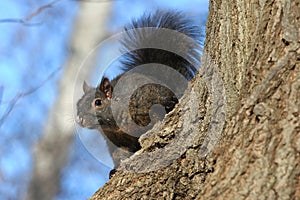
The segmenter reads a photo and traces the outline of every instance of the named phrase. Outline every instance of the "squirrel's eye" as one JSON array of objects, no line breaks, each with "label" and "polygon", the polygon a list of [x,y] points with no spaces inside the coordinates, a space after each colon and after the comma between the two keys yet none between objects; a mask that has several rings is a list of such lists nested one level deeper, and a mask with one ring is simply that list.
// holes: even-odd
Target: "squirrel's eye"
[{"label": "squirrel's eye", "polygon": [[98,98],[99,99],[95,99],[93,105],[95,106],[93,107],[98,107],[102,105],[102,100]]}]

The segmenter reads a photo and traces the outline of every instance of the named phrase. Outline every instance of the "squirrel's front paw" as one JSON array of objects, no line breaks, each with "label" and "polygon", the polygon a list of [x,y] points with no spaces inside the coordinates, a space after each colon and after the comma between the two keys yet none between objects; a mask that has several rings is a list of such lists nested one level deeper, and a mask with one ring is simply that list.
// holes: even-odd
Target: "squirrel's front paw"
[{"label": "squirrel's front paw", "polygon": [[117,170],[116,169],[112,169],[109,174],[109,179],[111,179],[116,172]]}]

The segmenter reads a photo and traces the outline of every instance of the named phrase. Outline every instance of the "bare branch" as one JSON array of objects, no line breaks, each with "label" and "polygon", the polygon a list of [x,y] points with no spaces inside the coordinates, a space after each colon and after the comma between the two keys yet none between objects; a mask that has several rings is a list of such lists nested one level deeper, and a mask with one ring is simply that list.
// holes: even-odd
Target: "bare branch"
[{"label": "bare branch", "polygon": [[15,18],[17,19],[11,18],[7,18],[9,19],[0,19],[0,23],[18,23],[22,24],[26,26],[34,26],[42,24],[40,23],[42,22],[30,23],[22,19],[19,19]]},{"label": "bare branch", "polygon": [[28,26],[34,26],[42,24],[40,23],[42,22],[38,22],[32,23],[28,21],[30,21],[39,14],[45,10],[52,7],[52,6],[62,0],[56,0],[44,5],[43,5],[33,12],[31,13],[26,17],[22,19],[20,18],[14,18],[0,19],[0,23],[19,23]]},{"label": "bare branch", "polygon": [[37,15],[45,10],[45,9],[50,8],[55,4],[60,1],[62,0],[56,0],[54,1],[53,1],[50,3],[44,5],[40,7],[35,11],[27,16],[25,19],[25,21],[30,21],[33,17],[37,16]]},{"label": "bare branch", "polygon": [[20,95],[21,98],[29,95],[33,93],[39,89],[47,82],[55,76],[63,67],[61,67],[63,66],[59,67],[56,69],[50,74],[49,75],[48,77],[37,86],[36,87],[29,90],[27,92],[21,93],[21,97]]},{"label": "bare branch", "polygon": [[[40,6],[38,9],[31,13],[26,17],[22,19],[23,18],[12,18],[0,19],[0,23],[18,23],[22,24],[26,26],[36,26],[42,24],[42,22],[28,22],[30,21],[35,17],[45,10],[53,7],[53,5],[63,0],[55,0],[47,4]],[[71,1],[84,2],[88,2],[97,3],[115,1],[119,1],[117,0],[73,0]]]},{"label": "bare branch", "polygon": [[0,106],[2,102],[3,93],[4,87],[2,86],[0,86]]},{"label": "bare branch", "polygon": [[20,95],[19,94],[15,96],[11,101],[3,115],[0,120],[0,129],[6,119],[12,111],[17,102],[20,98]]},{"label": "bare branch", "polygon": [[6,102],[1,101],[3,92],[4,90],[2,85],[0,88],[0,105],[6,103],[8,103],[9,104],[3,115],[0,119],[0,129],[4,122],[13,110],[16,104],[20,99],[30,95],[37,91],[39,89],[48,81],[54,77],[62,68],[63,67],[58,67],[60,68],[55,69],[48,77],[37,86],[33,88],[32,88],[25,92],[21,92],[17,94],[14,98]]}]

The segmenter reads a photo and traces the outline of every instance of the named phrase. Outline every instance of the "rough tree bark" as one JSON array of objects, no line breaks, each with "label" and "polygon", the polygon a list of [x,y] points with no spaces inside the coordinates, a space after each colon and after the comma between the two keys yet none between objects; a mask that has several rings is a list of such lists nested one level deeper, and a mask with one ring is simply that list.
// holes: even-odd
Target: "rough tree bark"
[{"label": "rough tree bark", "polygon": [[[207,28],[205,52],[201,69],[174,111],[167,115],[163,122],[157,125],[140,139],[142,149],[122,164],[121,168],[111,180],[102,188],[97,191],[91,199],[225,199],[300,199],[300,47],[300,0],[288,1],[284,0],[250,1],[243,0],[237,1],[215,1],[211,0]],[[214,122],[217,124],[226,118],[225,125],[222,129],[211,129],[215,125],[211,123],[214,116],[222,120]],[[164,148],[168,149],[161,157],[168,158],[166,163],[156,162],[162,159],[152,155]],[[215,147],[213,143],[206,143],[208,137],[212,140],[220,141]],[[219,84],[224,86],[224,91],[213,89]],[[212,134],[221,131],[221,138]],[[184,148],[176,144],[183,144],[181,140],[185,140]],[[196,107],[199,112],[193,113]],[[219,97],[225,92],[224,98]],[[191,141],[189,135],[194,135]],[[159,163],[161,167],[155,168]]]}]

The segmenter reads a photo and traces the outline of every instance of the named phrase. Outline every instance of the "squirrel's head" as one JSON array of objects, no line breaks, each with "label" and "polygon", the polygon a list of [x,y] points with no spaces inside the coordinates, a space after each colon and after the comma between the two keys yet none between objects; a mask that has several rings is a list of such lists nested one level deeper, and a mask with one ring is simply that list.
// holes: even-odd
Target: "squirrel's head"
[{"label": "squirrel's head", "polygon": [[111,122],[112,117],[110,105],[112,97],[113,88],[108,78],[104,77],[100,83],[97,88],[90,87],[85,81],[83,84],[83,88],[84,94],[81,98],[77,103],[77,117],[76,122],[83,127],[91,129],[96,129],[101,128],[101,125],[108,125],[113,122]]}]

